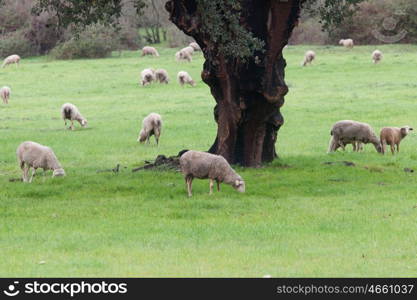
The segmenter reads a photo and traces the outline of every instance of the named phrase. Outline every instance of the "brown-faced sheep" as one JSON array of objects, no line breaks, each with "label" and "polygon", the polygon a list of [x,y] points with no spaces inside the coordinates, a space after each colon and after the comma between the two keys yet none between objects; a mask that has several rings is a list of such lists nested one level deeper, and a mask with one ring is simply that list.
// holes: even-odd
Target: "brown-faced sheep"
[{"label": "brown-faced sheep", "polygon": [[152,82],[156,80],[156,77],[155,72],[153,69],[149,68],[148,69],[144,69],[141,73],[141,82],[142,86],[145,86],[152,83]]},{"label": "brown-faced sheep", "polygon": [[17,66],[19,64],[20,60],[21,59],[19,55],[13,54],[15,55],[11,55],[5,58],[3,64],[2,63],[2,68],[3,68],[8,65],[13,63]]},{"label": "brown-faced sheep", "polygon": [[379,63],[379,61],[380,63],[383,57],[383,53],[379,50],[375,50],[372,54],[372,59],[374,63],[375,64]]},{"label": "brown-faced sheep", "polygon": [[198,151],[191,151],[184,152],[180,158],[180,166],[186,182],[188,192],[188,196],[192,197],[192,182],[194,178],[204,179],[209,178],[210,180],[210,194],[214,193],[213,192],[214,181],[216,180],[218,192],[220,189],[220,183],[224,182],[240,192],[245,192],[245,183],[241,176],[236,173],[222,156]]},{"label": "brown-faced sheep", "polygon": [[157,145],[159,144],[159,139],[161,134],[162,126],[162,119],[160,115],[156,113],[151,113],[146,117],[144,118],[142,124],[142,128],[140,131],[137,141],[143,144],[146,140],[149,145],[150,141],[150,137],[154,134]]},{"label": "brown-faced sheep", "polygon": [[312,64],[313,61],[316,57],[316,55],[314,51],[310,50],[305,53],[304,61],[302,62],[302,66],[307,66],[308,64]]},{"label": "brown-faced sheep", "polygon": [[8,101],[10,97],[11,93],[11,89],[9,87],[5,86],[0,89],[0,96],[2,99],[4,104],[8,104]]},{"label": "brown-faced sheep", "polygon": [[[65,171],[61,166],[59,162],[52,149],[34,142],[26,141],[19,145],[17,149],[16,153],[20,168],[23,172],[23,182],[32,182],[35,173],[38,168],[42,168],[44,171],[49,170],[53,170],[52,177],[59,176],[65,176]],[[32,173],[29,179],[29,172],[31,168],[33,168]]]},{"label": "brown-faced sheep", "polygon": [[159,69],[155,71],[155,73],[156,81],[160,81],[158,82],[168,84],[169,80],[168,73],[165,69]]},{"label": "brown-faced sheep", "polygon": [[150,46],[146,46],[142,48],[142,55],[140,56],[145,56],[147,55],[159,57],[159,53],[158,52],[156,49],[156,48]]},{"label": "brown-faced sheep", "polygon": [[86,127],[88,123],[87,121],[81,114],[77,107],[73,104],[69,103],[66,103],[62,105],[61,110],[61,114],[63,121],[64,119],[65,126],[67,126],[67,120],[70,120],[71,122],[69,129],[74,130],[74,121],[78,121],[82,127]]},{"label": "brown-faced sheep", "polygon": [[395,146],[397,146],[397,152],[399,152],[399,146],[403,138],[404,139],[409,133],[409,132],[413,130],[414,129],[409,126],[405,126],[400,128],[394,127],[388,127],[382,128],[381,132],[380,133],[380,137],[382,148],[382,153],[384,154],[386,150],[386,145],[390,145],[391,151],[394,156],[395,150]]},{"label": "brown-faced sheep", "polygon": [[180,71],[177,76],[178,81],[181,86],[185,86],[183,85],[188,84],[192,86],[195,86],[195,82],[194,81],[189,74],[185,71]]},{"label": "brown-faced sheep", "polygon": [[372,143],[377,151],[377,152],[382,153],[382,148],[379,140],[375,134],[372,128],[369,124],[356,121],[348,120],[343,120],[335,123],[332,128],[330,133],[332,137],[330,141],[328,152],[334,152],[341,146],[343,150],[346,144],[352,144],[356,142],[367,144],[368,143]]}]

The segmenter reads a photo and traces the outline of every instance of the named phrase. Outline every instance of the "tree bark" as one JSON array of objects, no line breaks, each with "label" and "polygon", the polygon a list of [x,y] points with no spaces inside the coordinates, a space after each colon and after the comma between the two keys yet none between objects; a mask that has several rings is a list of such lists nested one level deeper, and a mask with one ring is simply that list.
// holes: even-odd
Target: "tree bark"
[{"label": "tree bark", "polygon": [[237,58],[226,58],[218,51],[218,47],[208,34],[201,30],[202,25],[196,0],[171,0],[166,3],[166,8],[170,14],[170,20],[181,30],[195,39],[202,49],[206,60],[202,74],[203,81],[208,84],[217,103],[214,109],[214,116],[218,125],[217,136],[209,152],[219,154],[225,157],[230,163],[253,167],[259,166],[264,162],[271,162],[277,155],[275,149],[278,131],[283,124],[284,120],[280,110],[288,90],[284,80],[286,63],[282,53],[283,47],[287,44],[293,29],[298,21],[300,9],[300,0],[239,0],[242,7],[240,24],[266,43],[263,51],[258,51],[250,58],[245,61]]}]

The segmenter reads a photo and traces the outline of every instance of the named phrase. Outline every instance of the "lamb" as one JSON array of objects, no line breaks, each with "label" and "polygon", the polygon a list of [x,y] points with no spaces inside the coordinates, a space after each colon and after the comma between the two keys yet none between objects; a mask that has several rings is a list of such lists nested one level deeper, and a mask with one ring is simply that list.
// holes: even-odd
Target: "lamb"
[{"label": "lamb", "polygon": [[178,81],[181,86],[184,86],[184,84],[190,84],[191,86],[195,86],[195,82],[194,81],[189,74],[185,71],[180,71],[177,76]]},{"label": "lamb", "polygon": [[201,51],[201,49],[199,45],[195,42],[191,42],[189,45],[189,47],[192,47],[194,51]]},{"label": "lamb", "polygon": [[151,83],[156,80],[156,77],[155,72],[153,69],[149,68],[145,69],[141,72],[141,77],[142,81],[141,82],[142,86],[145,86]]},{"label": "lamb", "polygon": [[383,53],[379,50],[375,50],[372,54],[372,59],[374,63],[375,64],[379,63],[382,59],[383,57]]},{"label": "lamb", "polygon": [[17,66],[19,64],[20,60],[21,59],[19,55],[13,54],[15,55],[11,55],[5,58],[3,64],[2,63],[2,68],[3,68],[8,65],[13,63]]},{"label": "lamb", "polygon": [[155,75],[156,81],[160,81],[158,82],[163,83],[168,84],[169,80],[168,73],[165,69],[159,69],[155,71]]},{"label": "lamb", "polygon": [[[56,156],[51,148],[41,145],[35,142],[27,141],[20,144],[17,149],[16,153],[20,168],[23,172],[23,181],[31,183],[37,169],[41,168],[45,171],[49,170],[53,170],[52,177],[61,176],[65,176],[65,171],[61,166]],[[33,168],[30,179],[29,176],[29,172],[31,168]]]},{"label": "lamb", "polygon": [[150,46],[146,46],[142,48],[142,55],[140,56],[144,56],[149,55],[159,57],[159,54],[157,50],[156,49],[156,48]]},{"label": "lamb", "polygon": [[141,143],[145,142],[145,139],[149,145],[150,142],[150,137],[154,134],[157,145],[159,145],[159,140],[162,128],[162,119],[160,115],[156,113],[150,113],[148,116],[143,119],[142,128],[140,131],[137,141]]},{"label": "lamb", "polygon": [[10,97],[11,93],[11,89],[9,87],[5,86],[0,89],[0,96],[2,99],[4,104],[8,104],[8,101]]},{"label": "lamb", "polygon": [[71,125],[68,129],[74,130],[74,120],[78,121],[81,125],[82,127],[86,127],[88,122],[87,121],[81,114],[77,107],[73,104],[69,103],[66,103],[62,105],[61,110],[62,119],[64,120],[65,124],[66,127],[67,125],[67,120],[71,120]]},{"label": "lamb", "polygon": [[192,197],[192,182],[194,178],[204,179],[209,178],[210,180],[210,196],[213,192],[214,180],[217,182],[217,190],[220,191],[220,183],[225,182],[241,193],[245,192],[245,181],[234,171],[226,160],[226,159],[221,156],[199,151],[191,151],[184,152],[180,158],[180,164],[181,170],[184,176],[187,187],[189,197]]},{"label": "lamb", "polygon": [[332,136],[329,146],[328,153],[335,151],[341,146],[343,150],[346,144],[359,142],[365,144],[372,143],[379,154],[382,150],[381,143],[375,134],[371,126],[368,124],[350,120],[342,120],[344,121],[339,121],[334,124],[330,133]]},{"label": "lamb", "polygon": [[[184,50],[185,48],[181,50],[177,52],[176,51],[175,57],[177,61],[184,61],[191,62],[192,60],[192,51],[191,53],[189,49],[188,50]],[[190,48],[193,49],[190,47],[186,47],[189,48]]]},{"label": "lamb", "polygon": [[405,126],[400,128],[394,127],[388,127],[382,128],[382,129],[380,133],[380,137],[382,148],[382,154],[384,154],[386,149],[386,144],[390,145],[391,151],[394,156],[395,150],[395,144],[397,147],[397,152],[399,152],[399,145],[402,139],[406,137],[409,133],[409,132],[413,130],[414,129],[409,126]]},{"label": "lamb", "polygon": [[314,51],[310,50],[306,52],[305,55],[304,62],[303,60],[302,66],[307,66],[308,64],[312,64],[312,61],[315,59],[316,55]]},{"label": "lamb", "polygon": [[352,48],[354,47],[354,43],[352,39],[342,39],[339,41],[339,45],[342,45],[347,48]]}]

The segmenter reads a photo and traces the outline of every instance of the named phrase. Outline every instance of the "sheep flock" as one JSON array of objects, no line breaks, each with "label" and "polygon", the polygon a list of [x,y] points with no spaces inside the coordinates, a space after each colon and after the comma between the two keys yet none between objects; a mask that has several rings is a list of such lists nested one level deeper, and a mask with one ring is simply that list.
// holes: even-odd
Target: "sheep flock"
[{"label": "sheep flock", "polygon": [[[412,132],[413,128],[408,125],[400,127],[383,127],[378,136],[368,123],[351,120],[342,120],[334,123],[330,129],[330,140],[327,153],[335,152],[340,148],[345,150],[347,145],[351,144],[354,152],[362,152],[366,144],[372,144],[378,153],[385,154],[389,145],[392,154],[398,153],[401,141]],[[245,182],[222,156],[192,150],[184,152],[179,159],[180,170],[184,176],[188,195],[192,197],[192,183],[194,178],[209,179],[209,194],[213,193],[214,182],[216,182],[218,191],[222,182],[231,186],[239,192],[245,192]],[[62,177],[66,174],[57,157],[51,148],[32,141],[25,141],[18,146],[16,152],[18,163],[21,170],[23,182],[32,182],[37,169],[52,170],[52,177]],[[193,42],[178,51],[173,58],[178,64],[177,82],[182,87],[187,86],[196,87],[196,82],[185,69],[187,64],[192,62],[192,58],[195,53],[202,50],[198,43]],[[156,146],[160,144],[163,123],[161,115],[155,112],[148,113],[141,123],[140,131],[137,138],[137,142],[150,144],[150,138],[154,135]],[[151,67],[141,70],[140,75],[139,85],[145,88],[155,83],[170,85],[170,77],[167,70],[159,65],[159,69]],[[67,128],[67,120],[71,123],[68,129],[75,131],[74,122],[78,122],[82,128],[86,128],[88,123],[86,118],[82,115],[79,108],[71,103],[66,103],[61,106],[61,116]],[[149,56],[151,61],[156,65],[160,54],[155,47],[145,46],[141,51],[141,57]],[[305,67],[313,64],[318,56],[314,50],[308,50],[305,54],[301,65]],[[20,55],[14,54],[4,58],[2,69],[13,63],[16,67],[21,63]],[[9,104],[11,89],[8,85],[0,88],[0,96],[5,105]],[[353,39],[341,39],[338,44],[354,52],[354,43]],[[384,54],[379,50],[375,50],[371,55],[373,64],[381,63]],[[285,46],[286,50],[293,46]]]}]

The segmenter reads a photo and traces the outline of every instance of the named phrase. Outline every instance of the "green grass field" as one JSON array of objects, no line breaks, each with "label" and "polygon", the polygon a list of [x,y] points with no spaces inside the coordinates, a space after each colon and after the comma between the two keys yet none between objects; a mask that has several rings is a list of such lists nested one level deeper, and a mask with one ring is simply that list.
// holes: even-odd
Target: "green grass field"
[{"label": "green grass field", "polygon": [[[208,196],[208,180],[195,180],[193,197],[188,199],[182,175],[174,172],[145,171],[132,173],[131,169],[160,154],[173,155],[182,149],[208,150],[215,137],[216,129],[212,113],[214,102],[208,88],[201,80],[202,53],[195,55],[192,64],[177,64],[174,59],[175,49],[160,49],[160,58],[141,58],[137,52],[124,52],[107,59],[64,61],[51,61],[44,57],[23,59],[19,68],[9,67],[0,70],[0,86],[8,85],[13,89],[10,104],[0,106],[0,276],[37,277],[74,276],[134,276],[261,277],[266,274],[279,277],[314,277],[417,276],[417,216],[416,173],[403,172],[405,167],[417,170],[417,138],[413,133],[403,141],[400,155],[378,155],[372,145],[366,145],[364,153],[342,152],[326,155],[332,123],[341,119],[353,119],[370,123],[377,132],[384,126],[416,125],[417,97],[417,46],[379,46],[386,56],[380,65],[373,65],[370,56],[375,47],[359,47],[349,50],[340,47],[292,46],[285,50],[288,65],[285,78],[291,90],[282,111],[286,122],[279,132],[277,147],[280,159],[260,169],[237,169],[246,182],[246,193],[241,195],[225,184],[220,193]],[[25,140],[32,140],[52,147],[67,172],[66,178],[36,176],[32,185],[8,180],[22,176],[15,157],[16,147]],[[136,140],[143,117],[152,112],[160,113],[165,121],[160,146],[138,144]],[[89,129],[65,130],[59,108],[66,102],[75,103],[89,122]],[[138,86],[140,71],[148,67],[165,67],[171,75],[170,85]],[[197,81],[197,86],[181,88],[176,82],[176,72],[187,70]],[[317,59],[312,67],[301,68],[300,63],[308,47],[316,51]],[[122,165],[120,174],[96,173],[99,169],[113,168],[118,162]],[[354,161],[355,167],[323,164],[323,162]]]}]

